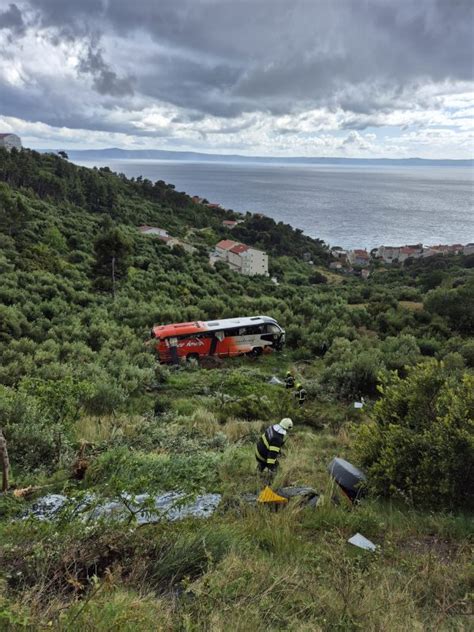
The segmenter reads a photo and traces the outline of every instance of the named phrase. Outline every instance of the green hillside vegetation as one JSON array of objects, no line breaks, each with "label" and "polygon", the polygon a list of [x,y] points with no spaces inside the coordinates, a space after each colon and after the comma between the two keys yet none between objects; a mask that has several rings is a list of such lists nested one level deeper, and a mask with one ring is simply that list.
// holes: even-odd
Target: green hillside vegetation
[{"label": "green hillside vegetation", "polygon": [[[24,150],[0,153],[0,426],[9,447],[11,491],[0,495],[0,630],[298,630],[467,630],[472,609],[472,534],[474,447],[474,256],[441,256],[388,268],[376,266],[368,280],[329,273],[327,245],[268,217],[249,215],[231,233],[221,225],[235,213],[198,204],[163,181],[125,178],[108,170],[77,167],[61,157]],[[158,364],[149,337],[153,324],[260,314],[272,315],[287,330],[284,351],[257,358],[236,358],[172,368]],[[318,508],[305,508],[295,501],[276,513],[246,502],[244,496],[262,489],[255,471],[254,445],[264,427],[288,415],[295,421],[275,484],[312,486],[323,496]],[[137,526],[129,494],[182,491],[190,498],[203,492],[222,493],[222,501],[213,517]],[[227,236],[264,249],[270,254],[270,278],[239,276],[222,264],[208,265],[208,249]],[[338,455],[364,468],[369,477],[368,496],[356,507],[330,500],[337,492],[327,473],[327,464]],[[86,522],[74,510],[92,495],[96,499],[116,499],[131,511],[126,524],[108,519]],[[62,493],[73,499],[70,510],[57,520],[22,519],[33,501],[46,493]],[[268,382],[273,375],[282,378],[290,368],[308,391],[306,406],[297,408],[291,393]],[[197,247],[193,255],[138,232],[139,224],[158,226]],[[352,548],[346,540],[358,531],[380,546],[374,554]],[[353,401],[365,398],[364,409],[354,409]],[[30,486],[30,493],[16,496],[13,492]]]}]

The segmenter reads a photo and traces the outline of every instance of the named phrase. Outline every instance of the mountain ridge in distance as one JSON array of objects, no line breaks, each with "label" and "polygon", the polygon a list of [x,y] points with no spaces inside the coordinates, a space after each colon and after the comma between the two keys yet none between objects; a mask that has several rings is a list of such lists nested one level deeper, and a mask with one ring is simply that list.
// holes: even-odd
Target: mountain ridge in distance
[{"label": "mountain ridge in distance", "polygon": [[[188,151],[152,150],[132,150],[116,148],[107,148],[103,149],[86,149],[82,150],[70,149],[65,150],[71,160],[83,160],[87,161],[100,160],[151,160],[178,161],[247,163],[322,165],[356,165],[415,166],[455,166],[470,167],[474,166],[474,159],[433,159],[411,158],[402,159],[380,158],[313,157],[278,157],[246,156],[235,154],[212,154]],[[60,150],[47,149],[42,151],[55,153]]]}]

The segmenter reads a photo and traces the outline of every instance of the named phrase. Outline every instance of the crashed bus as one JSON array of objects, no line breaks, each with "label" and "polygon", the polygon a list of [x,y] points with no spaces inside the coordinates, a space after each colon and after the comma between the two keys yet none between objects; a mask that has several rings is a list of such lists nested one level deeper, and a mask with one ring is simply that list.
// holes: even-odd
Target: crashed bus
[{"label": "crashed bus", "polygon": [[281,349],[285,340],[285,332],[275,319],[265,316],[253,316],[209,321],[200,321],[163,325],[157,325],[152,329],[151,336],[156,341],[154,345],[161,363],[178,363],[180,359],[197,360],[205,356],[227,357],[247,354],[254,356]]}]

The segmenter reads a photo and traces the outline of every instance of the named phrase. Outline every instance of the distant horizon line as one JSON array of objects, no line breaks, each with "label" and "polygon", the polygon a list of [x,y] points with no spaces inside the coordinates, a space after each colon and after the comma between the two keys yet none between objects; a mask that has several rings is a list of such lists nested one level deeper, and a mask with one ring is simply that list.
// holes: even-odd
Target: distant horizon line
[{"label": "distant horizon line", "polygon": [[425,158],[413,157],[405,158],[324,156],[249,156],[241,154],[218,154],[188,150],[136,149],[126,149],[118,147],[110,147],[108,148],[80,149],[69,148],[45,149],[35,150],[41,152],[55,152],[64,151],[72,156],[83,157],[87,156],[94,157],[104,157],[109,159],[126,158],[131,158],[135,157],[149,160],[158,159],[174,158],[178,160],[184,160],[192,158],[202,161],[215,161],[262,162],[285,163],[285,162],[307,164],[323,163],[330,164],[353,164],[357,163],[368,164],[406,164],[410,165],[425,164],[459,165],[474,166],[474,158],[457,159],[447,158]]}]

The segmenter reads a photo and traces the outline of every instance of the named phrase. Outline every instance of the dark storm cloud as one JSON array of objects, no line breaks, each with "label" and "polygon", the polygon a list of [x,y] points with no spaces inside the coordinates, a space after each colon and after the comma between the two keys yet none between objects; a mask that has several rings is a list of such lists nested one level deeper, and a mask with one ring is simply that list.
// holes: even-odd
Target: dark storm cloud
[{"label": "dark storm cloud", "polygon": [[[376,113],[427,105],[420,102],[419,87],[430,82],[471,80],[473,73],[472,21],[474,17],[474,3],[470,0],[290,0],[141,0],[135,3],[124,0],[24,0],[0,13],[0,26],[22,32],[25,11],[37,28],[46,29],[53,43],[69,40],[82,43],[84,52],[78,66],[78,72],[89,77],[98,97],[112,98],[123,107],[130,107],[133,96],[160,101],[184,108],[190,121],[206,114],[222,117],[234,117],[245,112],[284,114],[322,107],[335,112],[339,107],[354,116],[345,125],[350,129],[362,129],[376,120]],[[119,67],[124,61],[109,44],[114,38],[119,42],[149,42],[135,58],[126,60],[127,68]],[[67,117],[74,118],[74,107]]]},{"label": "dark storm cloud", "polygon": [[133,95],[133,80],[129,77],[119,78],[117,75],[104,60],[101,49],[94,50],[90,45],[85,55],[81,60],[79,64],[79,70],[80,72],[92,75],[94,88],[102,95],[120,96]]},{"label": "dark storm cloud", "polygon": [[8,8],[4,11],[0,13],[0,29],[8,29],[12,35],[16,35],[18,36],[23,34],[25,30],[25,25],[22,14],[20,10],[16,4],[10,4]]}]

